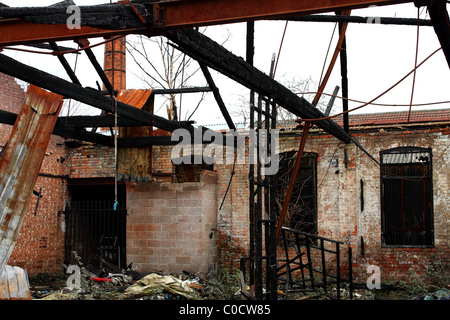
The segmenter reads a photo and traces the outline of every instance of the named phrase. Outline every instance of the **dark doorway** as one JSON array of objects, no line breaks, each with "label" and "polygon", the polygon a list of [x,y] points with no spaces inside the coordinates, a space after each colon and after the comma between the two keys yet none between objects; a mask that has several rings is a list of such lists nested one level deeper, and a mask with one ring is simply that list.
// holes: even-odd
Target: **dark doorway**
[{"label": "dark doorway", "polygon": [[118,184],[118,203],[115,207],[115,189],[114,182],[109,179],[105,180],[91,179],[79,179],[70,181],[69,188],[71,200],[66,209],[66,241],[65,245],[66,263],[72,265],[75,261],[74,253],[79,257],[84,265],[91,265],[97,268],[101,268],[106,264],[111,264],[119,268],[124,268],[126,264],[126,188],[125,184]]},{"label": "dark doorway", "polygon": [[[293,229],[313,234],[317,234],[317,183],[316,172],[317,154],[313,153],[304,153],[302,158],[301,165],[295,184],[285,219],[284,226]],[[290,152],[285,152],[280,154],[279,163],[279,171],[276,177],[277,206],[278,212],[278,216],[281,211],[294,166],[297,151]]]}]

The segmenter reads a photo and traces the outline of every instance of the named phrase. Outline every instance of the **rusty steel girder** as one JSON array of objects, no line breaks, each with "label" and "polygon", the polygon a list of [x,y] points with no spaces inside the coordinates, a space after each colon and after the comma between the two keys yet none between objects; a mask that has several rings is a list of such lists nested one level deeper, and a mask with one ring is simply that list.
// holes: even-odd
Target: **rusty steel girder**
[{"label": "rusty steel girder", "polygon": [[[69,29],[63,21],[55,21],[49,9],[45,15],[38,18],[33,15],[21,17],[12,15],[0,20],[0,47],[24,44],[28,44],[84,38],[107,37],[130,34],[163,35],[166,29],[176,29],[259,20],[307,15],[318,13],[341,11],[353,9],[413,2],[406,0],[306,0],[302,1],[294,0],[275,1],[271,0],[192,0],[174,1],[132,1],[144,6],[147,14],[151,19],[144,20],[141,14],[136,13],[131,25],[140,27],[123,27],[118,24],[100,28],[95,23],[96,19],[89,17],[89,12],[83,13],[84,6],[80,6],[82,14],[87,16],[80,28]],[[129,1],[121,1],[115,6],[130,6]],[[34,17],[40,23],[35,23],[31,21]],[[138,10],[133,5],[133,10]],[[71,14],[67,14],[68,19]],[[92,8],[96,6],[88,6]]]},{"label": "rusty steel girder", "polygon": [[0,275],[1,275],[16,243],[33,191],[51,135],[62,105],[62,96],[48,92],[40,88],[30,85],[20,112],[15,123],[9,140],[0,162]]}]

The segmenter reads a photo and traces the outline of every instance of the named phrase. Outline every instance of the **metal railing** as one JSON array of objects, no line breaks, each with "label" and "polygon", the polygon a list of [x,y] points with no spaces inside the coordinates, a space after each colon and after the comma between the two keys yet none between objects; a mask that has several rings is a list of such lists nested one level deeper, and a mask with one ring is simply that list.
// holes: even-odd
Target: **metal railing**
[{"label": "metal railing", "polygon": [[[336,285],[336,299],[341,300],[341,289],[344,282],[348,283],[349,291],[349,298],[353,300],[352,261],[352,248],[346,243],[288,228],[282,227],[281,239],[285,257],[278,260],[277,272],[279,284],[284,283],[286,294],[298,292],[318,291],[319,288],[323,288],[325,294],[334,298],[329,291],[331,285]],[[344,263],[348,268],[347,277],[342,277]],[[347,250],[347,264],[342,259],[342,251]]]}]

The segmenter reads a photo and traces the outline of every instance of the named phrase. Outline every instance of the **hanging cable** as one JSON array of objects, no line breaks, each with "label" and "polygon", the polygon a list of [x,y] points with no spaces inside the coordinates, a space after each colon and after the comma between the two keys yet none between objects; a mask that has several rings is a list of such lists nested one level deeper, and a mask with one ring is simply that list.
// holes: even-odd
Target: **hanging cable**
[{"label": "hanging cable", "polygon": [[114,211],[117,211],[118,201],[118,183],[117,179],[118,171],[118,142],[117,144],[118,136],[118,129],[117,125],[118,121],[117,106],[117,100],[115,95],[113,95],[114,107],[115,122],[114,137],[114,145],[115,165],[115,186],[114,184],[115,192]]},{"label": "hanging cable", "polygon": [[109,42],[117,40],[123,37],[125,37],[121,35],[95,44],[80,48],[71,50],[59,51],[42,51],[26,49],[13,47],[4,47],[1,49],[8,50],[18,51],[22,52],[39,54],[52,55],[56,56],[59,55],[63,55],[72,53],[76,53],[92,48],[109,43]]},{"label": "hanging cable", "polygon": [[273,72],[272,77],[273,78],[275,78],[275,75],[277,68],[280,56],[281,51],[283,44],[286,32],[288,24],[289,21],[286,21],[286,22],[282,36],[280,44],[276,61]]},{"label": "hanging cable", "polygon": [[419,34],[420,26],[419,22],[420,16],[420,9],[418,6],[417,11],[417,26],[416,43],[415,62],[415,66],[414,70],[412,87],[410,103],[410,106],[408,114],[407,123],[409,123],[412,106],[413,99],[415,86],[416,75],[417,63],[418,56],[419,38]]},{"label": "hanging cable", "polygon": [[[396,104],[369,102],[363,101],[340,96],[332,94],[326,93],[322,93],[322,95],[333,97],[340,99],[363,104],[368,104],[377,106],[398,107],[407,107],[411,105],[409,104]],[[446,101],[442,101],[432,102],[422,103],[412,104],[413,107],[424,106],[437,105],[442,104],[446,104],[450,103],[450,100]],[[314,91],[310,92],[295,92],[295,94],[302,95],[312,94],[316,94],[319,92],[315,92]]]},{"label": "hanging cable", "polygon": [[325,69],[325,68],[329,53],[332,43],[334,36],[338,23],[335,23],[335,24],[330,40],[329,44],[324,61],[320,77],[319,82],[320,83],[322,83],[323,76]]},{"label": "hanging cable", "polygon": [[[76,73],[78,61],[78,53],[75,58],[74,73],[75,75]],[[67,117],[70,115],[70,111],[72,99],[70,99],[69,102],[68,106]],[[80,47],[79,43],[78,46]]]},{"label": "hanging cable", "polygon": [[418,68],[422,65],[430,58],[435,54],[443,48],[440,47],[433,52],[419,64],[402,78],[393,85],[386,90],[370,101],[352,109],[333,115],[325,117],[313,119],[304,119],[311,122],[312,122],[330,119],[343,115],[343,114],[352,112],[362,108],[372,103],[390,91],[403,81],[410,75]]},{"label": "hanging cable", "polygon": [[178,118],[180,122],[182,119],[182,112],[181,114],[182,102],[183,90],[184,80],[185,66],[185,62],[186,54],[183,55],[182,70],[182,75],[181,84],[180,97],[179,116]]}]

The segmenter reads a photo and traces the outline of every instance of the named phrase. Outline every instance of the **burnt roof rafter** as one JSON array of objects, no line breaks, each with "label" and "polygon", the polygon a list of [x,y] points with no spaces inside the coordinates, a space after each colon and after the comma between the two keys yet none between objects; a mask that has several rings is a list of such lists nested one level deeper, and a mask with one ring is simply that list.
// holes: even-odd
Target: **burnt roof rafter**
[{"label": "burnt roof rafter", "polygon": [[[167,36],[171,41],[175,43],[177,49],[185,53],[202,64],[212,68],[248,88],[266,96],[273,98],[276,103],[290,112],[299,117],[305,119],[316,119],[325,117],[321,111],[316,108],[304,98],[300,97],[268,75],[262,72],[201,33],[192,29],[186,29],[168,33]],[[338,125],[333,121],[328,119],[317,121],[317,125],[340,140],[346,142],[350,142],[350,136]]]},{"label": "burnt roof rafter", "polygon": [[[49,42],[67,39],[83,39],[91,37],[106,37],[119,34],[144,34],[150,37],[156,35],[165,35],[175,43],[177,48],[206,66],[214,69],[252,90],[273,98],[283,108],[304,119],[312,119],[323,118],[323,114],[307,101],[299,97],[283,86],[211,40],[193,30],[185,29],[194,26],[204,26],[243,21],[286,18],[356,8],[368,7],[372,5],[386,5],[411,2],[415,2],[417,6],[434,6],[436,1],[401,1],[349,0],[285,1],[277,3],[267,0],[260,0],[256,6],[251,1],[239,0],[231,2],[224,0],[203,1],[197,0],[185,1],[120,1],[116,4],[109,4],[78,7],[83,17],[79,30],[69,30],[66,25],[68,17],[67,5],[33,8],[20,8],[0,7],[0,31],[0,45],[29,44],[45,41]],[[64,96],[73,98],[108,112],[112,110],[107,97],[84,88],[75,82],[74,92],[67,92],[59,78],[54,84],[42,83],[43,79],[51,75],[39,73],[40,80],[28,81],[29,76],[23,73],[25,67],[19,63],[19,73],[2,64],[1,68],[4,72],[57,93],[65,92]],[[119,102],[121,115],[125,117],[171,131],[184,126],[142,111],[131,110],[129,106]],[[432,15],[433,25],[444,50],[448,54],[449,36],[450,32],[445,27],[446,20],[448,26],[448,15],[442,14],[442,7],[438,14]],[[344,142],[351,142],[351,136],[330,119],[317,121],[317,125]],[[213,49],[213,54],[198,45],[199,41]],[[32,73],[36,74],[37,69],[31,68]],[[437,0],[440,4],[446,1]],[[7,58],[3,56],[0,60]]]},{"label": "burnt roof rafter", "polygon": [[[113,113],[114,101],[111,97],[104,96],[100,91],[90,88],[85,88],[43,71],[37,69],[19,62],[3,54],[0,54],[0,72],[10,75],[14,77],[56,93],[92,106],[107,112]],[[118,115],[142,123],[142,125],[151,125],[169,131],[173,131],[180,128],[185,128],[192,131],[192,126],[187,125],[180,123],[171,121],[164,118],[121,102],[117,100],[117,111]]]}]

